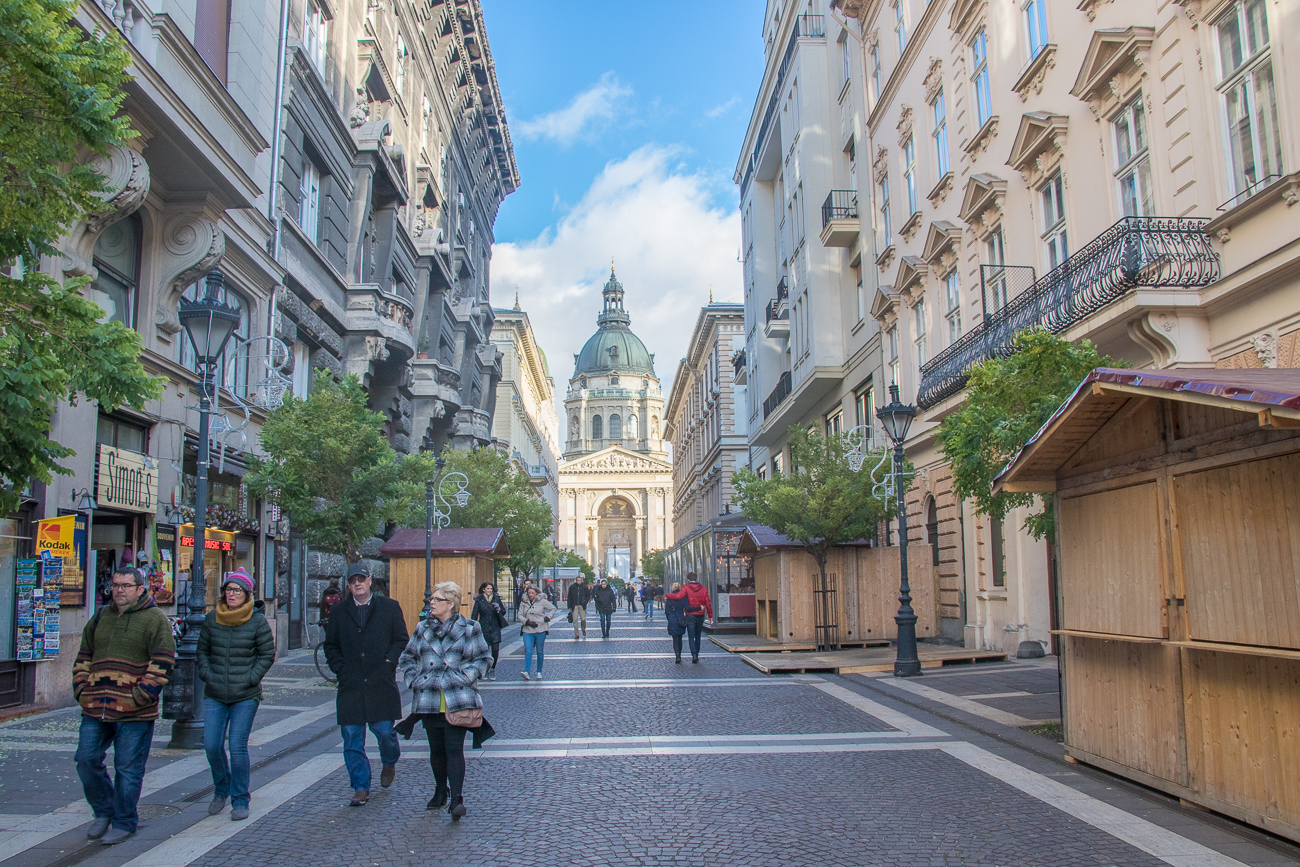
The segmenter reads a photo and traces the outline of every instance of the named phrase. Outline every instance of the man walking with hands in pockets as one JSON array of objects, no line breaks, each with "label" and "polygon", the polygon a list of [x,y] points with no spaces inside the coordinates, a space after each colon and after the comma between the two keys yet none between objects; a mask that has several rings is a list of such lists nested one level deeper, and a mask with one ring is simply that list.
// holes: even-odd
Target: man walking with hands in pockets
[{"label": "man walking with hands in pockets", "polygon": [[[586,583],[586,576],[580,573],[578,579],[569,588],[567,594],[567,602],[574,631],[574,640],[585,639],[586,633],[586,607],[591,599],[591,592]],[[578,633],[581,624],[581,637]]]}]

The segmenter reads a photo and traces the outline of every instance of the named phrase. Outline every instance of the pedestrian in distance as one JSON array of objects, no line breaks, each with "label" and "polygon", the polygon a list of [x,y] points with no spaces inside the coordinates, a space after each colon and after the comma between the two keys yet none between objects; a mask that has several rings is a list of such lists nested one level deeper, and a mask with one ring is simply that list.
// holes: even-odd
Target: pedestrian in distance
[{"label": "pedestrian in distance", "polygon": [[708,591],[697,579],[696,573],[691,572],[687,574],[687,582],[682,589],[687,594],[687,631],[693,664],[699,662],[702,629],[706,616],[711,619],[713,614]]},{"label": "pedestrian in distance", "polygon": [[197,671],[205,686],[204,709],[204,745],[213,780],[214,794],[208,809],[209,816],[219,814],[230,800],[232,822],[248,819],[250,770],[248,742],[255,716],[262,698],[261,681],[275,661],[274,638],[264,614],[264,602],[254,599],[252,578],[240,567],[226,576],[215,610],[207,614],[201,627],[197,647]]},{"label": "pedestrian in distance", "polygon": [[[569,618],[573,624],[574,632],[574,640],[585,639],[586,635],[587,612],[586,607],[591,600],[592,594],[586,583],[586,575],[579,574],[578,579],[569,588],[567,594],[567,603],[569,611]],[[581,635],[578,634],[581,626]]]},{"label": "pedestrian in distance", "polygon": [[328,620],[331,609],[342,600],[342,592],[337,578],[331,578],[326,588],[322,594],[319,609],[320,613],[319,620],[323,626]]},{"label": "pedestrian in distance", "polygon": [[479,624],[484,639],[491,651],[492,660],[485,676],[485,680],[496,680],[496,666],[499,658],[502,630],[507,624],[505,604],[497,594],[494,582],[486,581],[480,585],[478,594],[475,598],[471,618]]},{"label": "pedestrian in distance", "polygon": [[531,680],[533,651],[535,651],[537,659],[536,680],[543,680],[544,654],[545,637],[549,634],[549,624],[557,608],[546,597],[540,594],[537,588],[530,586],[526,592],[526,597],[520,609],[521,631],[525,653],[525,667],[520,676],[525,680]]},{"label": "pedestrian in distance", "polygon": [[628,609],[628,613],[635,613],[636,588],[630,583],[625,585],[623,593],[627,601]]},{"label": "pedestrian in distance", "polygon": [[614,588],[610,587],[607,579],[602,578],[593,593],[593,597],[600,622],[602,638],[609,638],[613,613],[618,609],[618,602]]},{"label": "pedestrian in distance", "polygon": [[[139,824],[137,807],[159,707],[160,692],[172,674],[176,653],[170,622],[149,593],[143,573],[133,567],[122,567],[111,574],[112,605],[99,609],[84,628],[72,675],[73,695],[83,709],[75,760],[84,793],[95,815],[86,836],[109,846],[133,837]],[[110,744],[114,751],[114,779],[110,779],[103,761]]]},{"label": "pedestrian in distance", "polygon": [[[412,712],[396,729],[408,738],[417,719],[423,724],[430,748],[430,761],[436,789],[425,810],[445,808],[456,822],[467,813],[463,798],[466,765],[464,753],[465,733],[473,730],[475,749],[495,733],[482,715],[483,705],[478,686],[493,662],[480,622],[460,616],[461,588],[454,582],[443,582],[433,586],[427,615],[416,627],[399,660],[399,674],[413,692]],[[484,598],[489,582],[485,582],[478,599]]]},{"label": "pedestrian in distance", "polygon": [[649,620],[653,619],[654,597],[654,587],[648,583],[646,583],[641,586],[640,593],[644,614],[643,619]]},{"label": "pedestrian in distance", "polygon": [[674,582],[670,592],[666,594],[663,606],[667,621],[667,630],[672,638],[676,664],[681,664],[682,660],[683,637],[687,627],[687,595],[681,588],[681,583]]},{"label": "pedestrian in distance", "polygon": [[350,567],[347,578],[349,596],[334,609],[326,630],[325,651],[328,666],[337,678],[336,718],[342,734],[345,761],[353,794],[349,805],[356,807],[366,804],[370,795],[371,767],[365,748],[367,726],[377,740],[382,766],[380,782],[385,789],[392,784],[401,750],[392,723],[401,717],[402,700],[396,681],[397,664],[408,640],[408,634],[400,604],[395,600],[373,594],[372,577],[358,564]]}]

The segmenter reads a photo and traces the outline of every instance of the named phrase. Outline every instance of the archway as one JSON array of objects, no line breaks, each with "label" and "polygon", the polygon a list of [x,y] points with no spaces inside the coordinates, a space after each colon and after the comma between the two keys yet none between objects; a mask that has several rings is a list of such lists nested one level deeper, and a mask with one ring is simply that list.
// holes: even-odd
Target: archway
[{"label": "archway", "polygon": [[634,504],[625,497],[615,495],[607,498],[600,505],[597,512],[597,535],[598,556],[594,563],[607,576],[627,579],[640,553],[635,550],[636,528],[636,514]]}]

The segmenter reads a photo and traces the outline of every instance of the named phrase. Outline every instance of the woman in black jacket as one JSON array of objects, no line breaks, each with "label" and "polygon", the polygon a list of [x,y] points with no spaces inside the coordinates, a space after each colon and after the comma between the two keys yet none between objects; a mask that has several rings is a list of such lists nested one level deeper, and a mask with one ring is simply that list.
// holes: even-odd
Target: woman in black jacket
[{"label": "woman in black jacket", "polygon": [[[214,795],[208,809],[210,815],[220,814],[229,797],[232,806],[231,821],[247,820],[249,814],[249,786],[250,772],[248,741],[255,715],[262,697],[260,683],[276,658],[271,630],[263,613],[264,603],[253,598],[253,580],[244,570],[238,569],[226,576],[216,609],[207,615],[201,627],[197,649],[197,672],[205,684],[204,744],[213,779]],[[229,758],[225,750],[229,739]]]},{"label": "woman in black jacket", "polygon": [[475,597],[471,618],[479,623],[484,639],[492,651],[492,663],[486,675],[487,680],[496,680],[495,669],[499,658],[502,630],[507,622],[505,605],[497,594],[494,583],[485,581],[479,586],[479,593]]}]

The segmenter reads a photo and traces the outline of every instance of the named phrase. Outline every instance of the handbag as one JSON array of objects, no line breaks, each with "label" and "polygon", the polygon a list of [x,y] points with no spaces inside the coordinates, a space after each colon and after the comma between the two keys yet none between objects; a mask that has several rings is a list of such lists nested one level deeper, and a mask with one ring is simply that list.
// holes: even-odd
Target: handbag
[{"label": "handbag", "polygon": [[572,623],[573,621],[573,612],[574,611],[570,610],[567,615],[567,618],[568,622]]},{"label": "handbag", "polygon": [[481,708],[474,707],[465,709],[445,712],[445,718],[447,723],[453,726],[471,729],[477,728],[483,724],[483,712]]}]

